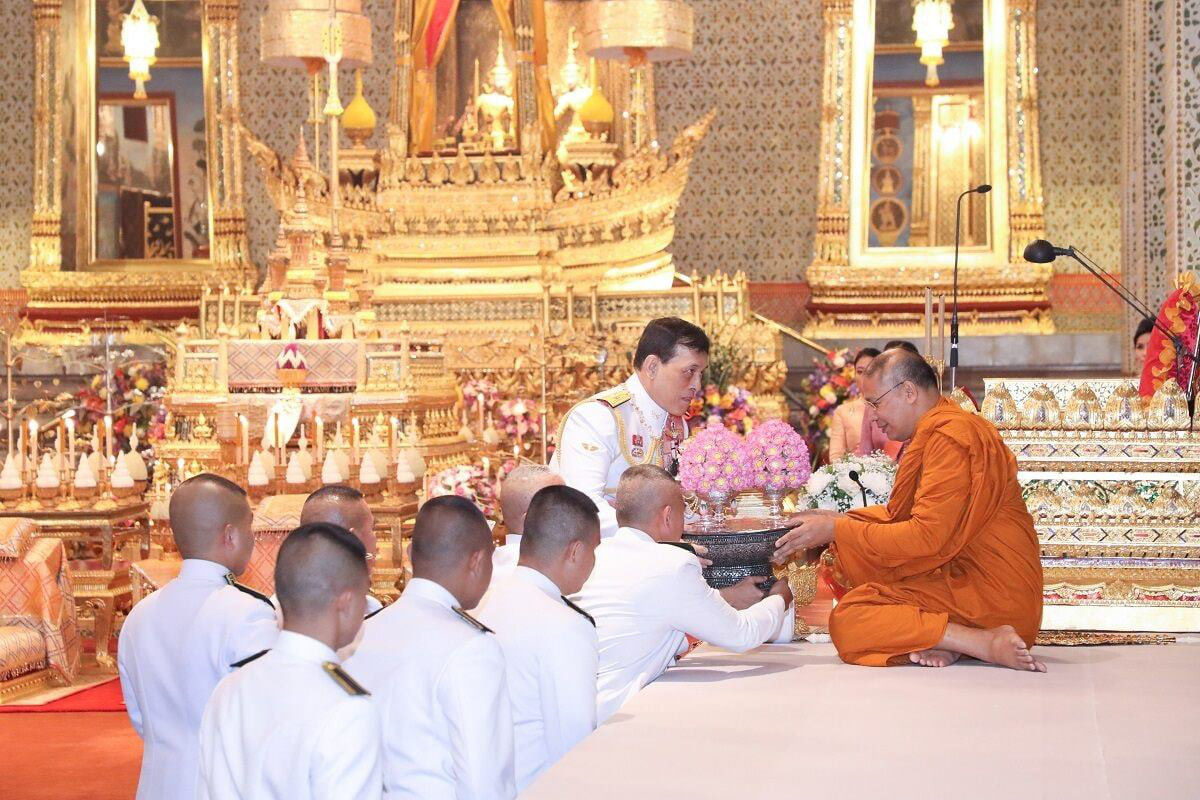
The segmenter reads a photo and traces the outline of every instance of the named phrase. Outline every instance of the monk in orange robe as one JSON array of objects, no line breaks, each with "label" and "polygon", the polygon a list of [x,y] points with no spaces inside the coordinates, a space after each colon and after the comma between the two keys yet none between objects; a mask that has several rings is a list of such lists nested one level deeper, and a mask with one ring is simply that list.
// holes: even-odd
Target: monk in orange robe
[{"label": "monk in orange robe", "polygon": [[1044,672],[1046,668],[1029,653],[1041,623],[1043,585],[1038,540],[1017,480],[1015,459],[991,423],[940,396],[934,372],[919,355],[891,349],[877,357],[863,377],[863,397],[876,409],[880,426],[891,440],[908,440],[888,504],[839,514],[825,511],[800,513],[792,522],[796,525],[778,541],[774,559],[779,563],[804,550],[833,542],[836,566],[850,587],[830,616],[830,635],[845,662],[878,667],[908,662],[941,668],[965,656],[1021,670]]}]

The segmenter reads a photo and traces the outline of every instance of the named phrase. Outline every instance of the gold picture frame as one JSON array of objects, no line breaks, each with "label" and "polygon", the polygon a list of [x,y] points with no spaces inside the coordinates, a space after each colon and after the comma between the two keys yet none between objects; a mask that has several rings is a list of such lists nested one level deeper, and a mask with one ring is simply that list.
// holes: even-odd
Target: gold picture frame
[{"label": "gold picture frame", "polygon": [[[237,69],[239,0],[201,0],[201,54],[206,142],[209,259],[96,260],[91,245],[93,228],[90,217],[94,187],[97,53],[95,27],[97,0],[34,0],[32,5],[35,39],[33,231],[29,266],[21,272],[21,284],[29,292],[29,313],[34,317],[83,318],[107,315],[152,318],[195,317],[204,286],[226,284],[237,287],[252,284],[257,274],[249,258],[243,195],[241,137],[236,127],[240,104]],[[63,246],[64,221],[75,234],[75,269],[64,269]],[[168,58],[161,67],[196,65],[195,58]],[[69,198],[70,219],[64,220],[64,197]],[[101,57],[100,64],[113,64],[111,55]]]},{"label": "gold picture frame", "polygon": [[[872,66],[875,53],[874,0],[824,0],[824,69],[818,209],[813,261],[806,274],[812,293],[804,335],[816,338],[914,335],[923,331],[923,294],[926,286],[950,300],[954,257],[954,247],[866,247],[871,215],[868,153],[872,107]],[[983,0],[986,122],[990,181],[988,245],[962,248],[959,255],[959,298],[963,328],[977,334],[1053,332],[1047,290],[1052,271],[1049,265],[1029,265],[1020,257],[1025,244],[1044,235],[1036,95],[1036,0]]]}]

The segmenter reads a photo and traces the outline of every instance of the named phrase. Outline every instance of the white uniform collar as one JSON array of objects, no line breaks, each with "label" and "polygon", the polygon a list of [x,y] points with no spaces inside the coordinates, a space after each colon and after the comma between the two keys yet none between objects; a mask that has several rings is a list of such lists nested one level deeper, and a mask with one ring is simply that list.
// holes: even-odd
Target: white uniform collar
[{"label": "white uniform collar", "polygon": [[621,537],[651,543],[658,543],[654,538],[645,532],[639,529],[627,526],[623,526],[618,529],[615,535]]},{"label": "white uniform collar", "polygon": [[669,413],[654,401],[643,386],[638,376],[635,372],[624,384],[632,396],[632,401],[645,417],[645,422],[653,428],[649,433],[653,436],[659,436],[665,428],[669,417]]},{"label": "white uniform collar", "polygon": [[508,533],[505,536],[505,546],[519,547],[522,538],[522,534]]},{"label": "white uniform collar", "polygon": [[513,573],[513,577],[521,580],[544,592],[551,598],[561,602],[562,592],[558,587],[549,577],[537,570],[526,566],[517,565]]},{"label": "white uniform collar", "polygon": [[451,610],[459,606],[459,601],[446,588],[431,580],[420,578],[412,578],[403,592],[403,596],[411,596],[424,599]]},{"label": "white uniform collar", "polygon": [[226,576],[232,574],[228,567],[208,560],[200,559],[183,559],[178,577],[187,580],[202,582],[226,583]]},{"label": "white uniform collar", "polygon": [[309,636],[286,630],[279,633],[271,652],[280,653],[305,662],[320,663],[331,661],[336,663],[340,661],[335,651],[323,643]]}]

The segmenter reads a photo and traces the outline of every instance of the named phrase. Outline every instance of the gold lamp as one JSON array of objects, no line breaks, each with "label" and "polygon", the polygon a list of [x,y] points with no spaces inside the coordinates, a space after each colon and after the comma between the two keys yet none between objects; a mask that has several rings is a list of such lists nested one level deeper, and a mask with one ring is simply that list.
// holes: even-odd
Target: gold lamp
[{"label": "gold lamp", "polygon": [[940,82],[936,68],[944,62],[943,49],[948,43],[949,31],[954,27],[951,0],[914,0],[913,29],[916,33],[916,44],[921,48],[920,63],[927,66],[926,86],[937,86]]},{"label": "gold lamp", "polygon": [[124,15],[121,30],[121,41],[124,53],[124,59],[129,65],[129,78],[135,82],[134,98],[146,99],[144,83],[150,80],[150,67],[156,62],[156,51],[159,45],[159,39],[157,26],[158,20],[149,14],[142,0],[135,0],[130,12]]}]

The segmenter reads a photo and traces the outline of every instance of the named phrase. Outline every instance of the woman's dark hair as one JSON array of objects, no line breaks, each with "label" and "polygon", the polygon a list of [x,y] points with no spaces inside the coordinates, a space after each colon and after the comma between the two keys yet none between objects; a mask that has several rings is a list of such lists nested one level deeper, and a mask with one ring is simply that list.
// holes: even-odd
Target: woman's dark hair
[{"label": "woman's dark hair", "polygon": [[880,355],[881,351],[872,347],[864,347],[856,353],[851,363],[856,365],[859,360],[864,357],[874,358]]},{"label": "woman's dark hair", "polygon": [[1154,329],[1155,320],[1149,317],[1143,317],[1141,321],[1138,324],[1133,337],[1133,341],[1135,345],[1140,337],[1146,334],[1151,333]]}]

